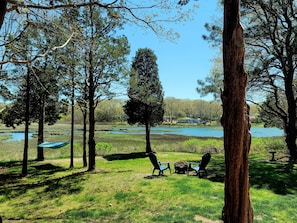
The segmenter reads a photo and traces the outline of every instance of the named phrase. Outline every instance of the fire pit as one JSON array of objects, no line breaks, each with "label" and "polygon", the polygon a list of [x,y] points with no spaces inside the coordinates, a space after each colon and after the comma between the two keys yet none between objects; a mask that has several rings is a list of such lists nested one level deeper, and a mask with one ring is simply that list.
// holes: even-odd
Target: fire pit
[{"label": "fire pit", "polygon": [[185,173],[187,170],[188,166],[187,162],[183,161],[179,161],[175,163],[174,162],[175,173],[185,174]]}]

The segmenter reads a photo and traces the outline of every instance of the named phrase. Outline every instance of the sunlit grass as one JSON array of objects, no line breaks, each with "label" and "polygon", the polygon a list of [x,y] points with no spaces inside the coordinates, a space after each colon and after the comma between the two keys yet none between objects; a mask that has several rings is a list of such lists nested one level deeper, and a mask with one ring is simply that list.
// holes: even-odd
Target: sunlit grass
[{"label": "sunlit grass", "polygon": [[[200,179],[193,175],[175,174],[173,164],[178,161],[200,161],[204,152],[214,148],[222,148],[222,139],[167,135],[151,135],[151,141],[152,147],[160,161],[167,161],[171,163],[172,175],[167,169],[163,177],[151,176],[153,168],[148,158],[143,158],[108,161],[100,155],[115,154],[125,154],[145,151],[145,135],[116,135],[100,131],[96,132],[97,151],[96,166],[96,171],[87,173],[87,168],[82,168],[82,134],[78,130],[75,134],[75,152],[74,168],[69,170],[69,145],[61,149],[44,149],[45,161],[39,162],[35,161],[37,138],[29,139],[29,154],[28,173],[27,177],[21,177],[21,164],[23,149],[23,142],[11,142],[1,141],[0,158],[0,214],[4,220],[23,222],[125,222],[129,223],[170,222],[181,222],[185,223],[200,222],[204,219],[220,222],[221,215],[224,202],[224,153],[220,150],[212,150],[212,157],[208,167],[208,179]],[[282,138],[273,138],[253,139],[250,155],[250,167],[249,171],[251,187],[250,192],[255,215],[254,222],[258,223],[275,222],[293,223],[297,217],[296,209],[297,191],[296,181],[297,177],[296,168],[289,169],[283,158],[276,163],[269,162],[271,156],[268,152],[272,149],[277,151],[277,157],[282,156]],[[49,130],[45,136],[47,141],[65,141],[69,139],[69,134],[64,128],[70,126],[58,126]]]}]

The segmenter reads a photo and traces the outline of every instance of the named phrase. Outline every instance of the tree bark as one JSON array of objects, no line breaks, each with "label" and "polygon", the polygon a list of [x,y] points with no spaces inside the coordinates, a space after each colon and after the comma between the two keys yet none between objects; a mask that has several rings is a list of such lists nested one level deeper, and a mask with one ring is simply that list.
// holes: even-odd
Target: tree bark
[{"label": "tree bark", "polygon": [[149,112],[148,106],[145,106],[145,123],[146,139],[146,153],[148,153],[152,152],[150,141],[150,134],[151,122],[150,115],[151,117],[151,112]]},{"label": "tree bark", "polygon": [[74,107],[75,101],[74,103],[75,97],[75,90],[74,71],[74,64],[72,67],[71,73],[72,71],[71,82],[71,115],[71,132],[70,149],[70,164],[69,168],[73,168],[74,166]]},{"label": "tree bark", "polygon": [[251,204],[249,190],[248,157],[251,140],[251,136],[249,130],[249,108],[245,100],[246,92],[247,74],[244,68],[244,51],[245,51],[243,35],[243,29],[240,23],[240,14],[239,10],[240,4],[240,0],[226,0],[224,3],[224,20],[223,43],[224,80],[224,90],[222,94],[223,109],[222,124],[224,128],[224,138],[225,160],[226,169],[225,182],[225,196],[223,214],[223,218],[224,222],[231,223],[237,222],[244,223],[248,223],[253,222],[253,210]]},{"label": "tree bark", "polygon": [[296,162],[297,158],[297,151],[296,140],[297,136],[296,121],[296,102],[293,88],[294,84],[293,82],[294,74],[293,67],[287,74],[285,80],[285,88],[286,96],[288,104],[288,117],[287,117],[285,129],[286,137],[285,142],[286,140],[287,147],[290,152],[290,161],[292,162]]},{"label": "tree bark", "polygon": [[95,170],[95,165],[96,167],[95,160],[96,155],[95,152],[95,147],[96,145],[94,137],[95,129],[95,125],[94,110],[94,101],[93,96],[92,98],[90,94],[90,104],[89,112],[89,143],[88,141],[89,147],[89,166],[88,171],[92,171]]},{"label": "tree bark", "polygon": [[[43,94],[40,101],[40,108],[38,124],[38,145],[44,142],[44,129],[45,111],[45,97]],[[44,159],[44,151],[42,147],[38,147],[37,145],[37,160],[39,161],[43,161]]]},{"label": "tree bark", "polygon": [[5,0],[0,0],[0,30],[3,24],[7,8],[7,1]]},{"label": "tree bark", "polygon": [[150,124],[147,122],[145,126],[146,130],[146,153],[152,152],[150,141]]},{"label": "tree bark", "polygon": [[23,156],[22,171],[22,175],[25,176],[28,174],[28,141],[29,125],[30,107],[30,75],[29,66],[27,66],[27,70],[26,85],[26,99],[25,122],[25,131],[24,147]]},{"label": "tree bark", "polygon": [[94,137],[95,131],[95,111],[94,92],[95,94],[94,78],[92,62],[92,53],[90,50],[89,57],[90,66],[89,71],[89,79],[88,77],[89,83],[89,143],[88,141],[89,147],[89,166],[88,171],[92,171],[95,170],[96,163],[95,162],[96,155],[95,152],[95,147],[96,145]]},{"label": "tree bark", "polygon": [[87,159],[86,144],[86,140],[87,134],[86,136],[87,130],[87,114],[85,110],[83,113],[83,166],[86,167],[87,167]]}]

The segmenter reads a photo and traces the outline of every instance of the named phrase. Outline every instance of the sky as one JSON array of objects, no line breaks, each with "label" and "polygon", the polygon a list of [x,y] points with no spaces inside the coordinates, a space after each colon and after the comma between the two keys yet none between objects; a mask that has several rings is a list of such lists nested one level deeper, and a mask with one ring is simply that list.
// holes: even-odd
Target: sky
[{"label": "sky", "polygon": [[194,2],[200,4],[194,16],[194,20],[183,24],[177,24],[172,27],[177,30],[180,36],[175,42],[162,40],[151,31],[144,32],[141,28],[131,29],[130,33],[125,33],[129,41],[131,48],[131,58],[135,56],[136,52],[139,48],[149,48],[154,51],[154,52],[157,57],[157,62],[159,70],[159,78],[163,87],[164,95],[165,98],[172,97],[179,99],[186,99],[195,100],[199,99],[209,101],[213,100],[212,94],[205,97],[200,97],[196,90],[197,86],[197,79],[204,80],[210,73],[212,66],[211,60],[218,54],[218,50],[211,47],[208,42],[202,39],[202,35],[207,33],[204,24],[211,21],[214,16],[219,13],[217,6],[217,0],[200,0],[196,2]]}]

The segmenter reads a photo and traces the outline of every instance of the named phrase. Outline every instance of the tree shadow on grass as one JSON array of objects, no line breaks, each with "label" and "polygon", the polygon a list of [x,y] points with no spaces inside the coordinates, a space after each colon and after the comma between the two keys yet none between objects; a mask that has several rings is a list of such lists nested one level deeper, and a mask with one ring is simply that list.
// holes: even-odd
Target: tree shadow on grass
[{"label": "tree shadow on grass", "polygon": [[[290,166],[287,162],[279,162],[273,163],[262,160],[255,160],[251,159],[249,162],[249,179],[251,187],[255,188],[260,189],[264,188],[272,191],[277,194],[285,195],[290,194],[297,194],[297,183],[296,185],[297,173],[295,168],[294,170],[294,166]],[[224,177],[225,175],[224,164],[222,165],[212,165],[210,169],[208,170],[209,174],[208,179],[214,182],[224,182]]]},{"label": "tree shadow on grass", "polygon": [[144,179],[156,179],[156,178],[169,177],[166,175],[157,175],[153,174],[155,175],[149,175],[144,177]]},{"label": "tree shadow on grass", "polygon": [[132,153],[124,153],[112,154],[103,156],[103,158],[109,161],[118,160],[124,160],[133,159],[144,158],[148,157],[146,152],[136,152]]},{"label": "tree shadow on grass", "polygon": [[[5,166],[13,169],[16,168],[16,170],[8,170],[4,173],[0,173],[1,184],[0,185],[0,194],[5,195],[4,200],[14,198],[21,196],[31,189],[40,188],[43,192],[38,196],[43,199],[48,199],[61,196],[63,194],[79,193],[82,189],[81,183],[84,179],[83,175],[87,172],[86,171],[82,171],[75,173],[71,173],[67,175],[60,177],[51,177],[51,175],[60,172],[66,171],[66,169],[61,167],[50,164],[32,165],[28,166],[28,173],[27,178],[30,183],[23,183],[21,180],[22,176],[20,172],[20,164],[15,162],[15,165],[10,164]],[[29,181],[33,178],[33,183]],[[29,162],[32,163],[33,161]]]},{"label": "tree shadow on grass", "polygon": [[250,170],[249,168],[250,176],[250,183],[252,187],[259,188],[263,188],[271,190],[275,193],[283,195],[290,194],[297,194],[297,186],[296,181],[297,173],[293,166],[291,166],[286,162],[281,162],[273,163],[262,161],[254,161],[253,159],[250,163]]},{"label": "tree shadow on grass", "polygon": [[[22,161],[9,161],[7,162],[0,162],[0,186],[4,185],[5,184],[10,184],[17,183],[23,176],[21,172],[22,166]],[[28,161],[28,166],[36,161],[31,161]]]}]

